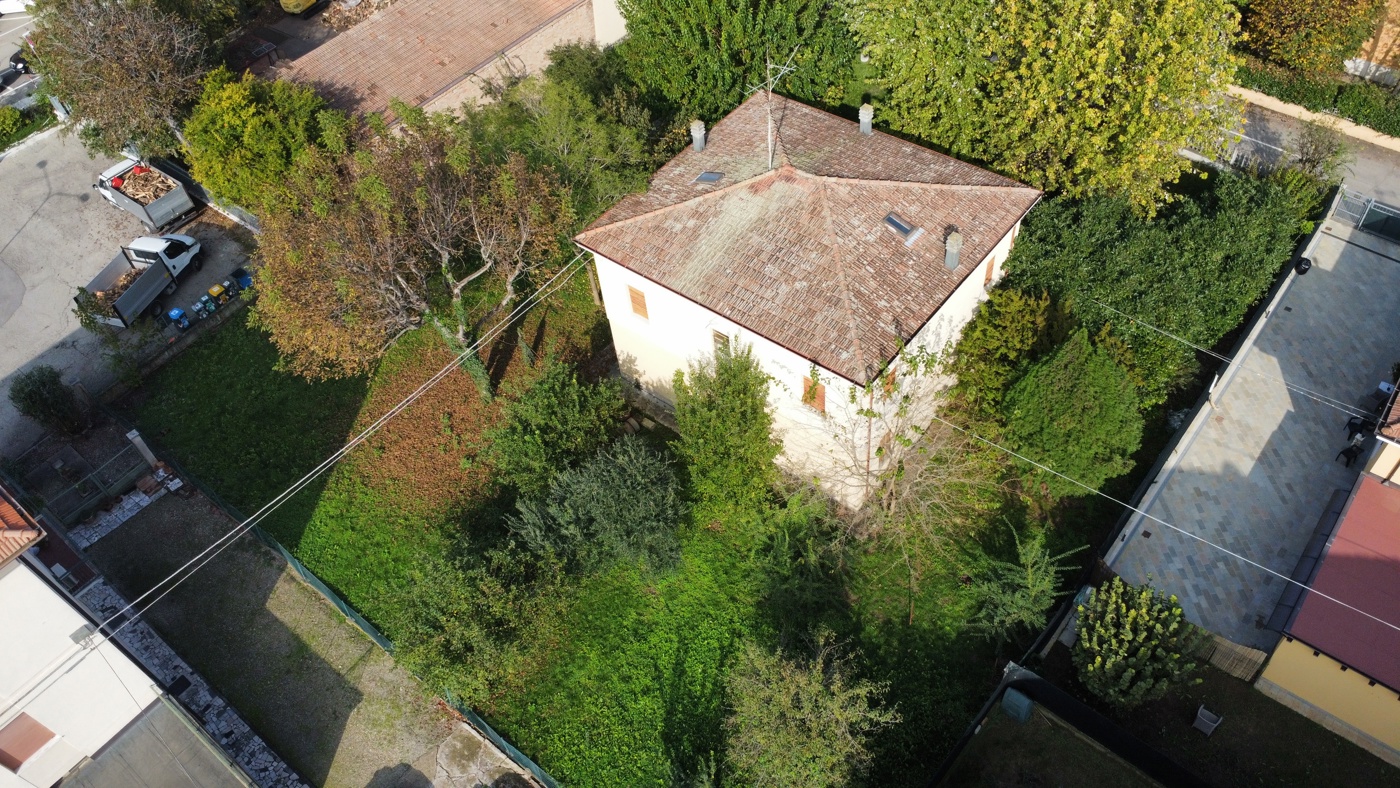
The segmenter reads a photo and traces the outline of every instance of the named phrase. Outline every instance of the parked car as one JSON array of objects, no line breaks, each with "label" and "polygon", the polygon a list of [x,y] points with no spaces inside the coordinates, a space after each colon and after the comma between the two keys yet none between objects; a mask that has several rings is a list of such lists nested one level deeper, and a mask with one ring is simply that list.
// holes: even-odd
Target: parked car
[{"label": "parked car", "polygon": [[5,59],[0,67],[0,87],[6,86],[31,70],[23,49],[16,48]]}]

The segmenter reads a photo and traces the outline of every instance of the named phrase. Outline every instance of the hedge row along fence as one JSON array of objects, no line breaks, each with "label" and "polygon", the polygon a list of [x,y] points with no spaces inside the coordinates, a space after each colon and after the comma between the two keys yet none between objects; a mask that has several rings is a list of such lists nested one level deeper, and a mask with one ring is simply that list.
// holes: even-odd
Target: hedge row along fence
[{"label": "hedge row along fence", "polygon": [[1316,112],[1330,113],[1391,136],[1400,137],[1400,96],[1381,86],[1363,81],[1351,81],[1333,77],[1304,74],[1248,57],[1237,71],[1235,82],[1242,87],[1257,91]]}]

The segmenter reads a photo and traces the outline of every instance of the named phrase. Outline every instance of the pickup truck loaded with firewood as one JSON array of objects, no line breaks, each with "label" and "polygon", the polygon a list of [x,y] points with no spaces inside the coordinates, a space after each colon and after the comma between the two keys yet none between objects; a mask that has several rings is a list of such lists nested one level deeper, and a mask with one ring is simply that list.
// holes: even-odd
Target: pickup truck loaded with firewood
[{"label": "pickup truck loaded with firewood", "polygon": [[181,182],[154,164],[129,158],[103,172],[93,186],[102,196],[114,205],[136,216],[150,232],[161,232],[171,228],[193,215],[197,210],[197,205]]}]

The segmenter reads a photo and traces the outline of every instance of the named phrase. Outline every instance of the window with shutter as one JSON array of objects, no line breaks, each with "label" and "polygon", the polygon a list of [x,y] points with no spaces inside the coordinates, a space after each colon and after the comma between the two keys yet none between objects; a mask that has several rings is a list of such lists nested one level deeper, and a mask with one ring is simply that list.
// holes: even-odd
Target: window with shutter
[{"label": "window with shutter", "polygon": [[886,373],[883,379],[883,387],[886,398],[893,396],[896,390],[897,384],[897,372],[892,367]]},{"label": "window with shutter", "polygon": [[802,399],[804,403],[815,410],[820,413],[825,413],[825,388],[824,384],[818,383],[814,383],[810,377],[804,377],[803,382],[803,395]]},{"label": "window with shutter", "polygon": [[54,738],[54,733],[26,713],[22,712],[0,730],[0,764],[13,772],[17,772],[24,763]]},{"label": "window with shutter", "polygon": [[728,336],[722,332],[718,331],[712,331],[715,355],[719,355],[728,353],[730,349],[730,340]]},{"label": "window with shutter", "polygon": [[631,307],[633,312],[644,319],[648,318],[648,315],[645,294],[635,288],[629,286],[628,288],[631,301]]},{"label": "window with shutter", "polygon": [[997,262],[995,258],[989,260],[984,279],[984,287],[990,284]]}]

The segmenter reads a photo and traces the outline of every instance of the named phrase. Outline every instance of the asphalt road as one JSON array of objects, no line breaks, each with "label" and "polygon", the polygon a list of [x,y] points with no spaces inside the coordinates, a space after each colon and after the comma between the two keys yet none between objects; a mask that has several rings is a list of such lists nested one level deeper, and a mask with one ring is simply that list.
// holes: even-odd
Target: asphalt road
[{"label": "asphalt road", "polygon": [[[1347,137],[1347,141],[1354,158],[1343,181],[1348,188],[1391,205],[1400,206],[1400,153]],[[1293,149],[1302,121],[1253,105],[1247,105],[1246,124],[1242,134],[1235,136],[1235,141],[1231,148],[1231,155],[1253,157],[1270,164],[1275,163]]]},{"label": "asphalt road", "polygon": [[0,181],[5,187],[4,207],[0,209],[0,454],[11,456],[40,437],[38,427],[15,411],[8,398],[9,383],[15,374],[43,362],[58,369],[67,383],[82,382],[95,392],[112,381],[96,338],[81,328],[72,313],[72,298],[78,287],[87,283],[125,242],[142,233],[139,221],[109,205],[90,187],[97,173],[110,162],[91,159],[75,138],[61,138],[56,131],[48,131],[29,140],[0,160]]}]

